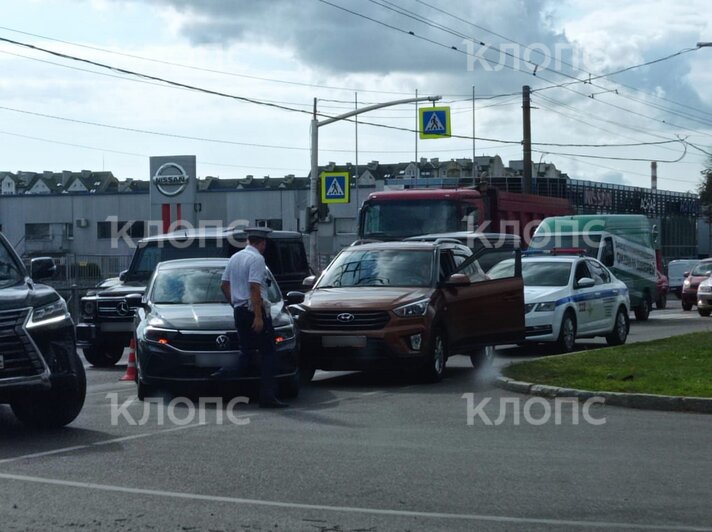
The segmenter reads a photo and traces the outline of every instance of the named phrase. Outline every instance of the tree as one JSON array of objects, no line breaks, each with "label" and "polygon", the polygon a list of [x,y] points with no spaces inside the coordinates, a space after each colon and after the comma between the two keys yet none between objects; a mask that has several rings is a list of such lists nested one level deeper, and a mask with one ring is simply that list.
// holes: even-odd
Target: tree
[{"label": "tree", "polygon": [[706,168],[701,173],[703,180],[698,186],[698,191],[703,212],[710,218],[712,218],[712,156],[709,156],[706,162]]}]

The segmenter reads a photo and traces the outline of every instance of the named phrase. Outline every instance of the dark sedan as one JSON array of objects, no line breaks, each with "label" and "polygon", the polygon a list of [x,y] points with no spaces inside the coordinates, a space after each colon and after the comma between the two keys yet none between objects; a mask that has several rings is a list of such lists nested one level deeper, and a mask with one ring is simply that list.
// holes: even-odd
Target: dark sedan
[{"label": "dark sedan", "polygon": [[[140,400],[161,388],[169,386],[239,381],[259,381],[259,354],[242,351],[234,324],[232,307],[227,303],[220,287],[222,274],[227,264],[227,259],[185,259],[158,263],[135,317],[138,395]],[[287,312],[277,283],[268,270],[268,290],[278,355],[278,367],[277,376],[283,396],[297,396],[299,389],[296,329],[291,315]]]}]

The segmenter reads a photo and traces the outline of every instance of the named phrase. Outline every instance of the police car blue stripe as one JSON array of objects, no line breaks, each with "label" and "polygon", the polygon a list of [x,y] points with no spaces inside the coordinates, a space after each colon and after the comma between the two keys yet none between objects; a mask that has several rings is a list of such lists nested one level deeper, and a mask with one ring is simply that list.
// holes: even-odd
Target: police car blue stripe
[{"label": "police car blue stripe", "polygon": [[555,306],[559,306],[566,303],[571,302],[589,301],[590,300],[602,299],[608,297],[627,294],[628,290],[627,288],[619,288],[615,289],[611,289],[600,291],[592,292],[565,297],[560,299],[555,302]]}]

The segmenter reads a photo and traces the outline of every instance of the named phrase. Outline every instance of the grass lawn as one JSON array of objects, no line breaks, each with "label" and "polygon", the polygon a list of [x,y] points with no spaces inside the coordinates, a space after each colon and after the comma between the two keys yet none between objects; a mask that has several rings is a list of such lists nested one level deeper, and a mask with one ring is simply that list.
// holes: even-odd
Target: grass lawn
[{"label": "grass lawn", "polygon": [[594,391],[641,393],[681,396],[712,397],[712,333],[704,332],[672,337],[666,339],[577,353],[571,355],[547,358],[513,365],[503,370],[503,376],[527,382]]}]

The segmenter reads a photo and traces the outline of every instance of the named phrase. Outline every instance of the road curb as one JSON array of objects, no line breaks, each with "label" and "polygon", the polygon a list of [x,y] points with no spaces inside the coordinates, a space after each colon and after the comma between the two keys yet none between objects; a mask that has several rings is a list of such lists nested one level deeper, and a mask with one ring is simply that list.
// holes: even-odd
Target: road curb
[{"label": "road curb", "polygon": [[649,410],[688,412],[695,413],[712,414],[712,398],[706,398],[644,394],[582,390],[517,381],[503,376],[498,376],[495,381],[496,386],[513,392],[551,398],[564,397],[577,399],[582,402],[595,397],[604,399],[606,405]]}]

